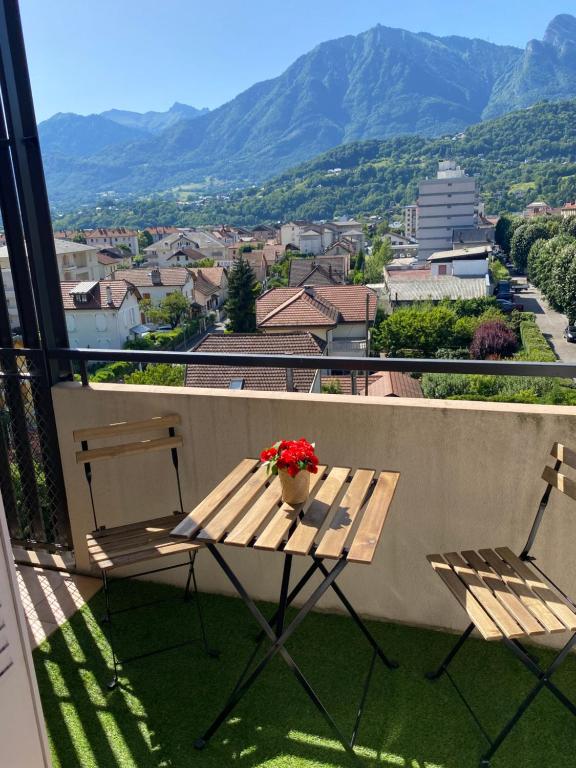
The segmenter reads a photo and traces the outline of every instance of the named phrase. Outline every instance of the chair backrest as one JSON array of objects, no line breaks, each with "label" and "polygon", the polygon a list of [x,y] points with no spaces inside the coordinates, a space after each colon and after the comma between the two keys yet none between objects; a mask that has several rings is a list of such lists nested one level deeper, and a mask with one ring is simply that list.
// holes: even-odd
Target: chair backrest
[{"label": "chair backrest", "polygon": [[543,495],[527,542],[521,554],[521,559],[529,559],[529,553],[532,548],[551,494],[553,490],[557,490],[576,501],[576,481],[572,479],[560,471],[564,464],[572,469],[576,469],[576,452],[561,443],[554,443],[550,453],[555,460],[554,467],[546,466],[541,477],[546,481],[547,485]]},{"label": "chair backrest", "polygon": [[[164,450],[169,450],[176,477],[179,507],[174,514],[183,513],[183,507],[177,449],[183,445],[183,437],[175,433],[175,428],[181,425],[181,418],[177,413],[138,421],[124,421],[96,427],[74,430],[73,437],[74,441],[81,444],[81,450],[75,452],[76,463],[84,465],[85,477],[89,488],[95,531],[99,528],[95,507],[92,485],[92,463],[99,461]],[[159,437],[141,436],[145,433],[155,432],[167,429],[167,436]],[[112,444],[89,447],[89,440],[98,442],[114,440]],[[118,438],[127,438],[120,442],[115,441]]]}]

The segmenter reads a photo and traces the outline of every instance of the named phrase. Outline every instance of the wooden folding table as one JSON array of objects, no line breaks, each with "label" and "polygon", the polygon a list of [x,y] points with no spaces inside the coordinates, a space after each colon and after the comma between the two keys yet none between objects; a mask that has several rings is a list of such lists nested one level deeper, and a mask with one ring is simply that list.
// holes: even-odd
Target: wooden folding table
[{"label": "wooden folding table", "polygon": [[[202,749],[275,655],[281,656],[346,749],[352,753],[369,685],[377,656],[389,670],[398,665],[387,657],[338,585],[336,580],[349,563],[372,564],[399,477],[398,472],[320,466],[317,474],[311,476],[309,499],[304,504],[293,506],[282,503],[279,478],[266,475],[266,468],[255,458],[241,461],[172,531],[172,536],[204,543],[248,607],[262,631],[254,651],[222,711],[195,745]],[[372,648],[373,652],[351,737],[344,736],[285,647],[286,642],[325,593],[331,587]],[[220,545],[284,553],[284,564],[278,609],[270,621],[265,618],[217,547]],[[285,611],[317,571],[324,577],[289,624],[285,626]],[[310,557],[313,562],[297,584],[290,589],[292,556]],[[270,646],[252,670],[261,642],[268,637]]]}]

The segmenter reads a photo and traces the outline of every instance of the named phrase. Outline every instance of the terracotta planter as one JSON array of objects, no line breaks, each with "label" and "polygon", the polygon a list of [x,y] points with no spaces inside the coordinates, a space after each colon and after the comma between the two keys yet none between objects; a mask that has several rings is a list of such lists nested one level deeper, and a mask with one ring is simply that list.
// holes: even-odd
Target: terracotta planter
[{"label": "terracotta planter", "polygon": [[286,470],[280,469],[278,473],[280,479],[282,490],[282,501],[291,505],[295,505],[304,503],[308,497],[309,493],[310,477],[310,473],[305,470],[301,470],[295,477],[291,477]]}]

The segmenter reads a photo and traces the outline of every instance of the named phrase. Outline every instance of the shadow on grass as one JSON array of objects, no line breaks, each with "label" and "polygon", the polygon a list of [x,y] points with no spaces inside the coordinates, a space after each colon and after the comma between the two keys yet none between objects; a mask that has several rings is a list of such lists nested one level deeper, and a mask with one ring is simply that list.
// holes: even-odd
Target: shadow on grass
[{"label": "shadow on grass", "polygon": [[[407,768],[463,768],[477,765],[485,743],[447,679],[432,684],[422,678],[425,671],[435,667],[455,640],[449,635],[376,622],[370,626],[386,653],[400,661],[401,669],[391,672],[377,664],[357,742],[357,760],[345,754],[285,664],[276,658],[202,753],[194,750],[194,742],[219,711],[253,647],[255,625],[240,600],[202,595],[211,642],[223,652],[219,661],[206,657],[200,643],[125,666],[121,673],[121,687],[110,693],[105,686],[110,677],[108,645],[95,618],[102,614],[103,600],[100,593],[34,653],[55,767],[66,768],[224,768],[232,765],[295,768],[330,766],[403,766]],[[292,640],[288,648],[345,734],[350,733],[371,653],[356,626],[346,617],[312,613]],[[470,639],[452,669],[491,733],[496,732],[534,682],[503,647]],[[494,768],[572,768],[576,751],[576,722],[547,692],[541,694],[496,758]],[[194,606],[176,602],[117,617],[120,651],[130,655],[199,634]],[[143,602],[173,593],[173,588],[149,583],[127,582],[117,591],[121,600]],[[571,658],[556,680],[567,693],[576,690],[576,659]],[[552,656],[547,652],[539,652],[543,662]],[[269,616],[272,606],[262,606]]]}]

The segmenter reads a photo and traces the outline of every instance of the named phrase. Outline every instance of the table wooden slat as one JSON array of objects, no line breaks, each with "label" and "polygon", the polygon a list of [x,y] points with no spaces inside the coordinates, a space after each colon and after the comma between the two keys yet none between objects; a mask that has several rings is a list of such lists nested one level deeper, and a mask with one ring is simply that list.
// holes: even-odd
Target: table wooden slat
[{"label": "table wooden slat", "polygon": [[355,473],[345,494],[337,510],[316,551],[318,557],[335,559],[340,557],[359,511],[363,504],[375,474],[375,470],[358,469]]},{"label": "table wooden slat", "polygon": [[381,537],[382,532],[399,477],[399,472],[381,472],[377,480],[376,486],[365,510],[347,557],[348,561],[368,564],[372,562],[377,547]]},{"label": "table wooden slat", "polygon": [[319,466],[317,474],[311,475],[310,484],[310,494],[308,500],[303,504],[295,506],[287,504],[283,504],[278,511],[272,518],[257,539],[254,545],[255,548],[269,550],[277,550],[288,533],[292,524],[301,512],[306,509],[312,501],[315,490],[320,483],[326,470],[326,466]]},{"label": "table wooden slat", "polygon": [[307,555],[313,546],[315,538],[327,517],[350,473],[350,468],[333,467],[327,478],[292,535],[289,539],[284,550],[287,554],[302,555]]},{"label": "table wooden slat", "polygon": [[199,530],[215,511],[238,487],[248,476],[259,463],[259,459],[243,459],[185,518],[171,533],[176,538],[190,538]]},{"label": "table wooden slat", "polygon": [[240,520],[225,539],[223,543],[235,546],[246,547],[256,535],[260,527],[277,506],[281,498],[281,487],[279,478],[275,476],[270,485]]},{"label": "table wooden slat", "polygon": [[449,565],[445,561],[442,556],[438,555],[428,555],[427,558],[433,568],[466,612],[471,620],[486,640],[497,640],[502,638],[502,633],[490,617]]},{"label": "table wooden slat", "polygon": [[514,570],[491,549],[482,549],[478,552],[502,578],[511,590],[516,594],[523,604],[550,633],[566,632],[566,628],[539,597],[535,595],[526,583]]},{"label": "table wooden slat", "polygon": [[206,524],[198,534],[196,539],[205,541],[218,542],[233,526],[238,519],[250,506],[268,481],[267,468],[263,465],[245,481],[232,497]]}]

